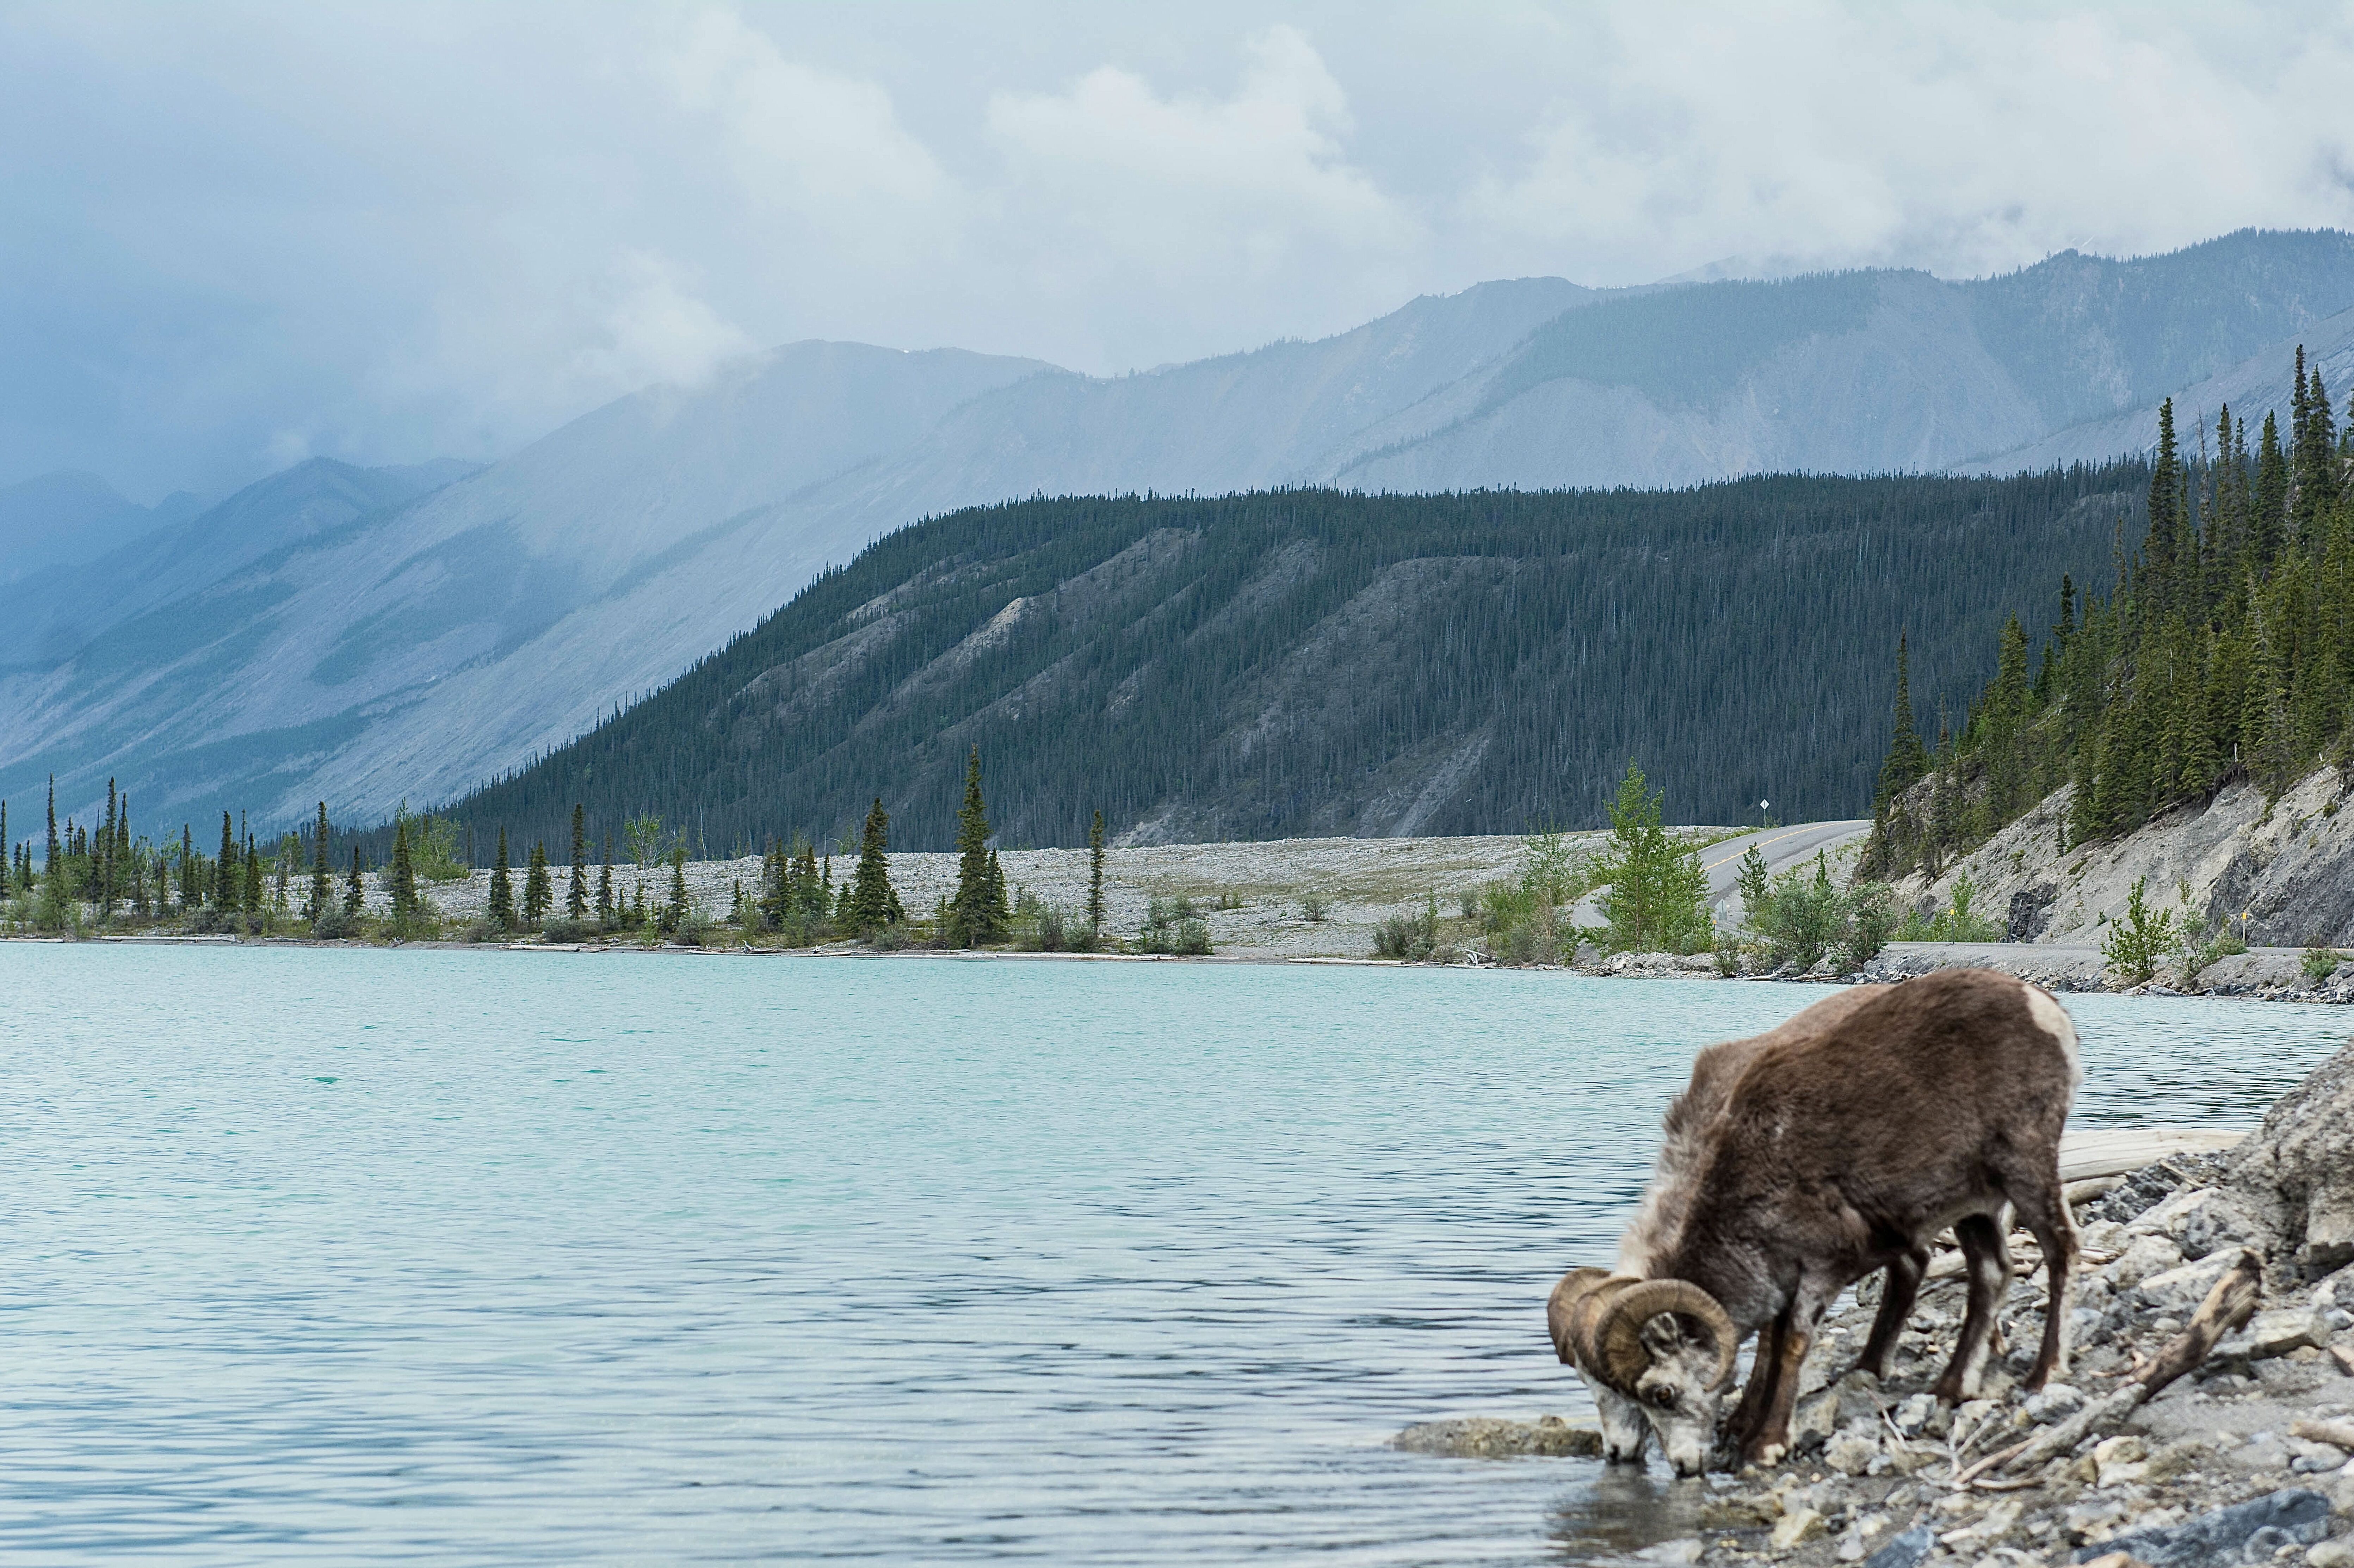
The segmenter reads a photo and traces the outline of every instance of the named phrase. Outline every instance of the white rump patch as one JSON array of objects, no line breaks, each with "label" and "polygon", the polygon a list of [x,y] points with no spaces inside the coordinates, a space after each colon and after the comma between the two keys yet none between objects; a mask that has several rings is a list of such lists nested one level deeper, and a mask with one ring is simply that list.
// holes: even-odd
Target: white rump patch
[{"label": "white rump patch", "polygon": [[2084,1074],[2077,1034],[2071,1016],[2051,995],[2041,988],[2031,984],[2026,989],[2031,1019],[2057,1043],[2070,1065],[2072,1096],[2082,1085]]}]

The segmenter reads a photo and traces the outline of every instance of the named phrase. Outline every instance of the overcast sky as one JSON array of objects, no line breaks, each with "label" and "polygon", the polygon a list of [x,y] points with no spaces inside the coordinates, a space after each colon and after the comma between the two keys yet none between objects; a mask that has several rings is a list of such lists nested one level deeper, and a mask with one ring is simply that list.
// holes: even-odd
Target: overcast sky
[{"label": "overcast sky", "polygon": [[0,484],[61,466],[91,469],[143,502],[181,486],[216,493],[313,452],[369,462],[493,457],[648,380],[694,377],[721,356],[810,335],[1032,355],[1089,372],[1116,371],[1344,329],[1426,292],[1540,272],[1599,285],[1649,281],[1731,260],[1748,269],[1903,264],[1956,277],[2009,269],[2063,248],[2147,254],[2244,227],[2354,226],[2354,6],[2212,4],[2067,11],[2013,5],[452,5],[73,4],[0,8]]}]

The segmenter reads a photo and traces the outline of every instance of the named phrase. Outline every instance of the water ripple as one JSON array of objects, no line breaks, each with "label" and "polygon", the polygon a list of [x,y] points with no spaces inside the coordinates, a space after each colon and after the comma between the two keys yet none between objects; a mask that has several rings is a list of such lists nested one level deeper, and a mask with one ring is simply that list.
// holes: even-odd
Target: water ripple
[{"label": "water ripple", "polygon": [[[923,1562],[1528,1563],[1614,1556],[1685,1521],[1690,1490],[1575,1462],[1468,1463],[1395,1454],[1380,1445],[1399,1425],[1440,1414],[1577,1413],[1584,1401],[1543,1342],[1543,1296],[1564,1266],[1606,1257],[1649,1160],[1658,1117],[1698,1044],[1767,1027],[1814,997],[1810,989],[1420,971],[791,961],[692,964],[483,954],[0,946],[9,1255],[0,1296],[12,1374],[0,1412],[0,1554],[22,1562]],[[2339,1015],[2291,1006],[2074,998],[2091,1069],[2080,1121],[2246,1120],[2339,1041]]]}]

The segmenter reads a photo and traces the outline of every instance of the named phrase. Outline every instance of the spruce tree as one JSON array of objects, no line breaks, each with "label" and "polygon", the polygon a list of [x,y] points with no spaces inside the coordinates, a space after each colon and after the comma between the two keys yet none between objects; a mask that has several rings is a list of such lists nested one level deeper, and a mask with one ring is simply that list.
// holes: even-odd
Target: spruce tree
[{"label": "spruce tree", "polygon": [[553,901],[552,882],[544,841],[535,841],[529,858],[523,903],[524,922],[526,927],[535,929],[541,926]]},{"label": "spruce tree", "polygon": [[47,856],[44,868],[44,876],[53,874],[58,871],[60,853],[60,841],[56,816],[54,774],[48,777]]},{"label": "spruce tree", "polygon": [[332,881],[328,853],[330,826],[324,801],[318,802],[314,829],[314,841],[310,902],[305,915],[314,923],[327,913],[332,894]]},{"label": "spruce tree", "polygon": [[998,913],[1002,901],[1002,882],[993,893],[991,879],[991,858],[988,846],[990,832],[982,793],[980,747],[975,744],[970,754],[963,803],[958,815],[959,882],[949,908],[949,938],[955,944],[969,948],[998,940],[1003,935],[1004,922]]},{"label": "spruce tree", "polygon": [[1879,801],[1883,807],[1921,778],[1927,767],[1927,755],[1919,737],[1909,692],[1909,634],[1901,631],[1897,655],[1892,742],[1882,769],[1878,791]]},{"label": "spruce tree", "polygon": [[503,824],[499,831],[489,887],[487,916],[493,925],[503,931],[512,929],[517,921],[511,881],[506,831]]},{"label": "spruce tree", "polygon": [[224,810],[220,850],[216,865],[217,885],[215,892],[215,905],[225,913],[235,908],[239,901],[237,883],[239,861],[233,828],[231,813]]},{"label": "spruce tree", "polygon": [[414,863],[414,853],[407,818],[398,816],[390,872],[391,886],[390,892],[395,923],[405,929],[418,916],[420,908],[417,888]]},{"label": "spruce tree", "polygon": [[344,908],[346,914],[355,916],[361,913],[366,904],[359,848],[355,844],[351,847],[349,870],[344,897]]},{"label": "spruce tree", "polygon": [[846,901],[846,927],[864,938],[905,919],[901,902],[890,877],[886,854],[888,819],[878,796],[874,801],[863,825],[860,853]]},{"label": "spruce tree", "polygon": [[244,854],[242,906],[248,915],[259,915],[262,910],[264,876],[262,862],[252,836],[249,834]]},{"label": "spruce tree", "polygon": [[683,839],[673,844],[671,855],[672,878],[670,898],[663,916],[663,929],[675,930],[685,922],[689,906],[689,897],[684,869],[686,863],[686,849]]},{"label": "spruce tree", "polygon": [[1105,916],[1103,885],[1106,855],[1106,837],[1102,811],[1098,809],[1094,812],[1088,838],[1090,863],[1087,915],[1090,931],[1097,934],[1101,931]]},{"label": "spruce tree", "polygon": [[572,818],[571,874],[567,903],[567,917],[576,922],[585,920],[588,907],[586,864],[585,816],[584,806],[575,802]]},{"label": "spruce tree", "polygon": [[183,834],[180,848],[180,903],[183,910],[195,909],[202,901],[202,875],[198,858],[193,850],[192,825],[184,821]]},{"label": "spruce tree", "polygon": [[602,841],[603,853],[599,874],[596,905],[597,919],[600,929],[608,928],[612,925],[615,913],[612,880],[611,840],[609,832]]}]

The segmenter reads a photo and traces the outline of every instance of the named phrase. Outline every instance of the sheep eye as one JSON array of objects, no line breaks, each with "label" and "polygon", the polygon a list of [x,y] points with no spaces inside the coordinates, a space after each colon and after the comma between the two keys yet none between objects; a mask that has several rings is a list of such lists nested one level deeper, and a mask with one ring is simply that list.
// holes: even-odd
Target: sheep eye
[{"label": "sheep eye", "polygon": [[1647,1397],[1651,1404],[1663,1410],[1672,1408],[1677,1402],[1677,1395],[1673,1389],[1665,1386],[1653,1389]]}]

